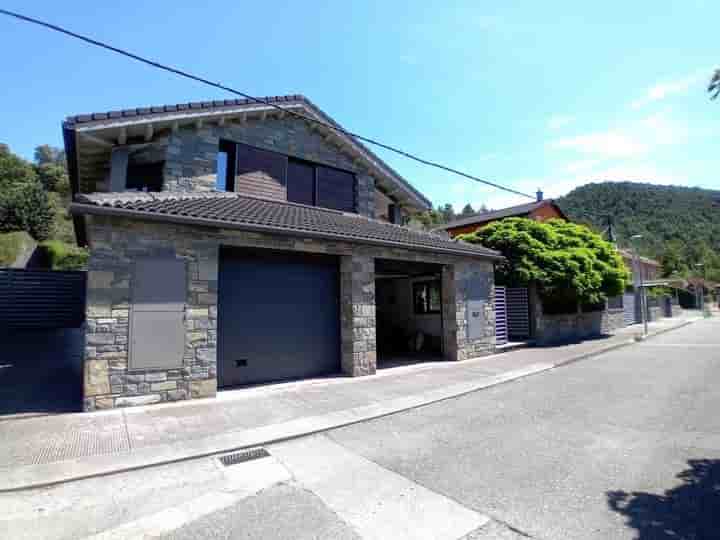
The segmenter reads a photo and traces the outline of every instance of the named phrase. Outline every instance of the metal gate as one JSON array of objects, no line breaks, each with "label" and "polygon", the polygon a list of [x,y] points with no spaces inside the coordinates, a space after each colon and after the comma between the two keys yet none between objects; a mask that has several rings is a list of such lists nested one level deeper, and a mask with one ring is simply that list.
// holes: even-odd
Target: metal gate
[{"label": "metal gate", "polygon": [[530,335],[529,303],[528,296],[528,289],[523,287],[516,288],[506,288],[508,338],[513,341],[522,341],[528,339]]},{"label": "metal gate", "polygon": [[41,271],[18,269],[1,269],[0,274],[0,329],[34,329],[77,328],[83,323],[85,316],[86,272],[78,271]]},{"label": "metal gate", "polygon": [[494,291],[495,328],[496,340],[496,345],[505,345],[508,341],[507,309],[506,296],[506,287],[495,286]]},{"label": "metal gate", "polygon": [[633,293],[627,293],[623,295],[624,321],[627,326],[635,324],[638,322],[638,310],[636,307],[636,295]]}]

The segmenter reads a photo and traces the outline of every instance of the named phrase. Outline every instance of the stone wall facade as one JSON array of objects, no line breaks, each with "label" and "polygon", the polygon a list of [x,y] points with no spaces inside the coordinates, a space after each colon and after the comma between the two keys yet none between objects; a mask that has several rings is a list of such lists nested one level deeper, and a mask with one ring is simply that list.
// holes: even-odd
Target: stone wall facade
[{"label": "stone wall facade", "polygon": [[566,314],[547,314],[543,312],[542,302],[539,297],[535,288],[529,288],[532,319],[533,337],[538,344],[545,344],[572,341],[612,334],[625,326],[624,315],[624,308],[607,308],[601,311],[581,312]]},{"label": "stone wall facade", "polygon": [[[84,386],[84,410],[92,410],[214,396],[216,391],[217,295],[217,273],[218,245],[188,231],[180,231],[170,226],[151,228],[140,222],[124,221],[120,227],[105,218],[93,218],[88,225],[92,250],[88,265]],[[134,262],[138,257],[171,256],[186,262],[187,287],[184,318],[185,330],[185,347],[181,368],[169,370],[131,370],[129,364],[131,292]]]},{"label": "stone wall facade", "polygon": [[625,326],[624,319],[624,313],[622,309],[608,309],[601,311],[554,315],[542,314],[537,320],[537,327],[535,339],[539,344],[543,344],[584,339],[612,334]]},{"label": "stone wall facade", "polygon": [[375,181],[362,165],[311,128],[305,121],[290,117],[281,118],[249,119],[244,123],[224,126],[210,125],[199,128],[185,128],[171,134],[168,141],[165,163],[163,191],[212,191],[216,187],[217,157],[220,139],[225,139],[277,152],[309,161],[342,169],[356,173],[356,200],[358,213],[370,217],[375,217]]},{"label": "stone wall facade", "polygon": [[[91,250],[88,272],[87,326],[84,368],[84,410],[92,410],[214,396],[217,389],[217,316],[219,256],[220,245],[335,255],[339,257],[340,286],[341,368],[349,376],[371,375],[376,371],[375,258],[442,264],[443,341],[446,360],[458,360],[492,354],[495,348],[494,315],[491,293],[493,286],[493,264],[485,260],[398,248],[382,247],[261,233],[139,221],[116,217],[88,216],[88,234]],[[138,257],[169,256],[185,261],[187,270],[186,303],[184,309],[185,351],[180,369],[131,370],[129,366],[130,321],[132,310],[133,263]],[[471,295],[483,302],[482,337],[471,341],[467,337],[467,302]],[[474,292],[469,291],[472,280]]]}]

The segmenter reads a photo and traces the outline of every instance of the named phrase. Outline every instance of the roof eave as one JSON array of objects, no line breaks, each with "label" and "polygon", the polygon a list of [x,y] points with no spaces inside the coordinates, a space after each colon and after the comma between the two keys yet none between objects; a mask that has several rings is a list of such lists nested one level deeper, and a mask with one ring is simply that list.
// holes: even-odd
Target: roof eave
[{"label": "roof eave", "polygon": [[291,236],[316,238],[336,241],[401,248],[416,251],[430,252],[495,261],[501,261],[505,258],[498,253],[491,250],[486,253],[480,253],[474,250],[453,249],[425,246],[385,240],[376,240],[331,233],[287,228],[260,224],[239,223],[188,216],[154,213],[115,207],[73,202],[70,206],[70,212],[73,216],[94,215],[133,218],[148,221],[207,227],[220,229],[243,230],[254,232],[261,232]]},{"label": "roof eave", "polygon": [[262,103],[254,104],[240,104],[222,105],[153,112],[151,107],[147,113],[134,115],[114,117],[104,113],[101,118],[78,122],[69,116],[63,123],[63,129],[81,133],[96,130],[117,128],[161,122],[171,122],[181,119],[195,118],[195,119],[220,117],[228,115],[258,111],[274,111],[279,107],[283,109],[302,109],[316,119],[337,129],[335,133],[348,144],[354,147],[354,151],[395,184],[422,212],[432,209],[432,202],[366,146],[354,137],[345,133],[341,125],[306,97],[300,95],[290,96],[284,102],[267,105]]}]

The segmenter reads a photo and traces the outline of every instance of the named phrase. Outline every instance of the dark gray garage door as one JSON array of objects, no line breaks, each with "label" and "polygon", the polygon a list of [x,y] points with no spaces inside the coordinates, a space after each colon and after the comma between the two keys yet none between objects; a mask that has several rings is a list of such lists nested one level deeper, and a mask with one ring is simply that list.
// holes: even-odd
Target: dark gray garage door
[{"label": "dark gray garage door", "polygon": [[340,371],[340,339],[338,261],[335,257],[290,254],[222,248],[220,255],[218,321],[218,375],[220,387],[306,377]]}]

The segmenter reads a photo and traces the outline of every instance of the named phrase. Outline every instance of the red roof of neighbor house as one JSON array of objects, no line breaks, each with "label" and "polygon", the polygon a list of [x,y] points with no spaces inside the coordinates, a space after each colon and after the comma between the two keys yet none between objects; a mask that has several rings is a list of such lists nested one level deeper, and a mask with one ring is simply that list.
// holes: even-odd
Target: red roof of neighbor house
[{"label": "red roof of neighbor house", "polygon": [[511,217],[523,217],[546,205],[553,205],[563,218],[567,219],[564,213],[552,199],[543,200],[486,212],[477,213],[473,215],[453,221],[438,227],[435,229],[442,230],[446,230],[471,225],[484,223],[495,220]]}]

